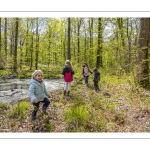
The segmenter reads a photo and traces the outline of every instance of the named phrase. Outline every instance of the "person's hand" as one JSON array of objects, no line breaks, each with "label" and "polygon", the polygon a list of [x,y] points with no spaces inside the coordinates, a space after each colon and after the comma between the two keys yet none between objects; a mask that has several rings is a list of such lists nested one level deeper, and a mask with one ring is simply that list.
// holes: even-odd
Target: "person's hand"
[{"label": "person's hand", "polygon": [[51,98],[50,94],[48,97],[49,98]]},{"label": "person's hand", "polygon": [[40,101],[36,99],[35,101],[34,99],[34,103],[38,103]]}]

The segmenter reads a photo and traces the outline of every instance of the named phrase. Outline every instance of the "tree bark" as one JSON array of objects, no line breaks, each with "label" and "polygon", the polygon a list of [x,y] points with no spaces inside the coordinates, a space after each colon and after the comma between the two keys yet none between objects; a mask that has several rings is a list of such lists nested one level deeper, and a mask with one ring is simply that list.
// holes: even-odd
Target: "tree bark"
[{"label": "tree bark", "polygon": [[39,49],[39,39],[38,26],[38,18],[36,18],[36,47],[35,60],[35,68],[37,71],[38,67],[38,63]]},{"label": "tree bark", "polygon": [[102,19],[100,18],[98,18],[98,46],[97,53],[96,66],[97,68],[102,67],[103,67],[102,60]]},{"label": "tree bark", "polygon": [[4,41],[5,47],[4,45],[5,49],[5,56],[7,61],[7,18],[5,18],[5,24],[4,37]]},{"label": "tree bark", "polygon": [[143,87],[148,87],[149,83],[148,65],[148,50],[149,34],[149,27],[150,23],[149,22],[149,18],[140,18],[139,32],[138,45],[138,50],[137,63],[136,78],[138,83]]},{"label": "tree bark", "polygon": [[14,54],[14,65],[13,70],[16,74],[17,70],[17,50],[18,36],[18,24],[19,20],[20,19],[16,18],[15,27],[15,41]]}]

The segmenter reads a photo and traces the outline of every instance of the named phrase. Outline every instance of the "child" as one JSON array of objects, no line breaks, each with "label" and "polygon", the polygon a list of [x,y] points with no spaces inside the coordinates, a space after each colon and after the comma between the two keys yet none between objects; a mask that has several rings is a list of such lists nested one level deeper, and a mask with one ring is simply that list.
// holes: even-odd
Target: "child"
[{"label": "child", "polygon": [[63,69],[62,73],[64,76],[65,85],[64,90],[64,97],[66,95],[66,91],[68,91],[67,95],[69,96],[70,92],[70,86],[71,82],[73,79],[73,75],[74,73],[71,62],[68,60],[66,60],[65,63],[65,67]]},{"label": "child", "polygon": [[46,109],[50,103],[50,100],[47,98],[50,98],[50,95],[46,89],[45,84],[43,80],[43,72],[40,70],[35,70],[32,75],[31,82],[30,80],[29,92],[29,96],[32,103],[34,107],[34,109],[32,113],[32,120],[33,122],[36,118],[37,110],[38,112],[40,102],[44,103],[42,109],[44,114],[47,114]]},{"label": "child", "polygon": [[93,72],[91,72],[86,62],[84,62],[82,67],[83,67],[82,73],[84,80],[84,84],[87,86],[88,85],[88,81],[89,73],[93,74]]},{"label": "child", "polygon": [[96,92],[100,91],[98,84],[98,83],[100,80],[100,72],[96,69],[98,68],[94,68],[93,71],[94,75],[93,80],[94,84],[94,88]]},{"label": "child", "polygon": [[85,83],[83,83],[87,86],[88,86],[88,82],[89,74],[89,69],[88,68],[84,63],[83,68],[83,74]]}]

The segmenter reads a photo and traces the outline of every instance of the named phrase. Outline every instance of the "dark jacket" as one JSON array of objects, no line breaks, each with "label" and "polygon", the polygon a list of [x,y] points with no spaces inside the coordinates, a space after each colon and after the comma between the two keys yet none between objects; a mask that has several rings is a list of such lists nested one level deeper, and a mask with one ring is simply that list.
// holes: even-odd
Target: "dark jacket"
[{"label": "dark jacket", "polygon": [[93,81],[95,82],[96,81],[100,81],[100,71],[99,73],[98,71],[94,73]]},{"label": "dark jacket", "polygon": [[68,66],[69,65],[65,65],[65,67],[63,69],[62,73],[64,76],[65,79],[65,73],[67,72],[71,72],[71,73],[73,77],[74,71],[71,70]]}]

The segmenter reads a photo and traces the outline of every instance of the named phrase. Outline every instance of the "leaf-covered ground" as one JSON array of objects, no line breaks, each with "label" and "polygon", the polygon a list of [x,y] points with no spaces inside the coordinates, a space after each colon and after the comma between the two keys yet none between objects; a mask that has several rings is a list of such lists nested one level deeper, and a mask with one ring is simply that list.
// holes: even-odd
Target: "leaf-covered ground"
[{"label": "leaf-covered ground", "polygon": [[[0,106],[0,132],[62,132],[150,132],[150,91],[142,88],[137,87],[129,82],[122,82],[115,84],[108,83],[102,82],[100,85],[101,92],[96,93],[93,88],[92,81],[89,87],[87,87],[80,82],[71,86],[71,92],[70,96],[63,96],[63,91],[57,91],[51,94],[51,103],[47,110],[50,115],[43,115],[41,105],[37,115],[37,119],[35,122],[31,122],[31,114],[33,107],[28,99],[24,100],[28,105],[26,112],[22,117],[18,114],[17,118],[16,116],[10,117],[10,113],[16,104],[11,104],[7,107]],[[74,116],[74,120],[66,120],[66,111],[69,110],[75,106],[80,107],[81,105],[86,107],[87,115],[84,112],[81,112],[81,117]],[[84,122],[82,122],[82,117],[83,117]]]}]

